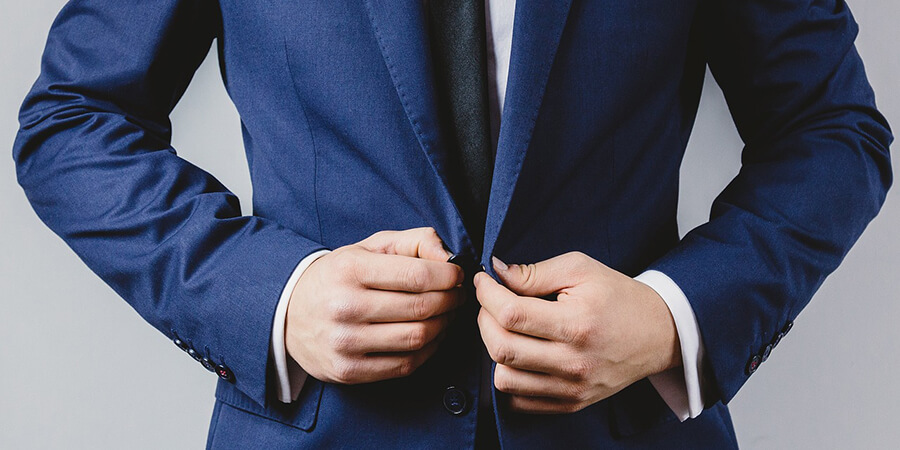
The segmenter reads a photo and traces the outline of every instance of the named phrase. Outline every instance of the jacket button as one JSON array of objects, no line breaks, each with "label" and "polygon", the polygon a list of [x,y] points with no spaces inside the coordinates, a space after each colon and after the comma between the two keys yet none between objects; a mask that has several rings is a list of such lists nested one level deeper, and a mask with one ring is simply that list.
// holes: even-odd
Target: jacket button
[{"label": "jacket button", "polygon": [[761,362],[761,357],[758,355],[754,355],[748,363],[746,370],[747,375],[752,375],[758,368]]},{"label": "jacket button", "polygon": [[448,259],[448,262],[459,266],[463,269],[464,275],[464,283],[471,283],[472,280],[475,274],[483,270],[482,267],[478,264],[473,256],[466,253],[456,253]]},{"label": "jacket button", "polygon": [[460,415],[466,410],[467,402],[466,394],[461,389],[451,386],[445,390],[443,397],[443,405],[447,411],[454,415]]},{"label": "jacket button", "polygon": [[768,358],[771,353],[773,346],[772,344],[767,344],[763,351],[760,362],[765,362]]},{"label": "jacket button", "polygon": [[230,368],[223,364],[217,364],[215,367],[215,373],[222,379],[226,381],[233,382],[234,380],[234,376]]}]

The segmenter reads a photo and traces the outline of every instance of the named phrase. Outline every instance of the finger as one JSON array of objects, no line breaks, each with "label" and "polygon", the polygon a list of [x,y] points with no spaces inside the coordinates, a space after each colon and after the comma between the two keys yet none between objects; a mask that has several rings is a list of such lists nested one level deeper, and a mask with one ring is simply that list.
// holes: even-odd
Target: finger
[{"label": "finger", "polygon": [[350,337],[346,338],[349,342],[341,343],[340,348],[348,353],[368,353],[407,352],[420,350],[436,339],[439,334],[446,328],[450,321],[450,315],[447,314],[417,322],[401,322],[372,324],[359,327]]},{"label": "finger", "polygon": [[448,290],[462,283],[464,278],[463,270],[457,265],[447,262],[432,261],[405,256],[365,253],[354,267],[353,273],[357,281],[363,286],[376,289],[395,291],[414,292],[420,292]]},{"label": "finger", "polygon": [[521,370],[505,365],[497,364],[494,371],[494,385],[498,390],[509,394],[536,397],[547,397],[570,401],[581,401],[583,390],[578,383],[543,373]]},{"label": "finger", "polygon": [[577,412],[584,408],[586,404],[572,402],[553,398],[520,396],[516,395],[509,398],[509,408],[516,412],[536,414],[560,414]]},{"label": "finger", "polygon": [[477,299],[482,306],[499,324],[503,329],[532,336],[558,341],[563,341],[569,338],[567,329],[570,322],[567,316],[568,309],[566,304],[548,301],[531,297],[520,297],[505,287],[501,285],[484,272],[479,272],[474,279]]},{"label": "finger", "polygon": [[457,308],[463,304],[465,297],[464,292],[459,287],[443,291],[432,291],[421,293],[412,293],[376,290],[368,290],[362,306],[363,310],[358,317],[358,321],[374,323],[420,321],[447,313]]},{"label": "finger", "polygon": [[374,382],[389,379],[409,376],[424,363],[437,351],[440,341],[435,339],[419,351],[412,352],[366,355],[351,359],[342,360],[335,364],[334,370],[336,374],[333,378],[338,382],[344,384],[354,384]]},{"label": "finger", "polygon": [[446,261],[453,255],[444,248],[443,242],[434,228],[428,227],[417,228],[399,231],[379,231],[357,244],[373,252],[421,258],[436,261]]},{"label": "finger", "polygon": [[580,252],[571,252],[532,264],[513,264],[507,265],[495,257],[492,258],[493,266],[501,281],[513,291],[521,295],[537,297],[555,293],[578,284],[590,270],[597,267],[597,261]]},{"label": "finger", "polygon": [[565,352],[556,342],[536,338],[508,331],[499,325],[491,315],[482,307],[477,319],[482,339],[492,360],[498,363],[520,369],[555,374],[561,370],[562,364],[562,357]]}]

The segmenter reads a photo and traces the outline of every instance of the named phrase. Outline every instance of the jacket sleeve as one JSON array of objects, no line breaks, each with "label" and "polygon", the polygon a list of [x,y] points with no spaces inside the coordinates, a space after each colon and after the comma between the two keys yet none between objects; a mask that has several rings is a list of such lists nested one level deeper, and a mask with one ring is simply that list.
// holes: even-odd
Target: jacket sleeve
[{"label": "jacket sleeve", "polygon": [[224,377],[261,405],[266,403],[270,335],[275,308],[282,290],[297,262],[322,246],[262,217],[242,216],[238,199],[211,175],[179,158],[172,146],[169,116],[220,29],[219,9],[213,0],[73,0],[64,7],[52,26],[43,56],[40,75],[20,110],[20,128],[13,151],[19,181],[39,217],[73,249],[85,263],[129,303],[147,322],[195,353],[191,355],[231,372]]},{"label": "jacket sleeve", "polygon": [[705,348],[713,393],[705,398],[728,402],[783,336],[826,277],[834,270],[880,208],[893,178],[888,148],[892,138],[887,122],[876,109],[873,95],[854,45],[858,27],[842,0],[716,0],[705,2],[701,22],[709,67],[724,93],[744,145],[741,171],[713,203],[709,222],[689,232],[680,244],[650,267],[671,277],[682,289],[695,311]]}]

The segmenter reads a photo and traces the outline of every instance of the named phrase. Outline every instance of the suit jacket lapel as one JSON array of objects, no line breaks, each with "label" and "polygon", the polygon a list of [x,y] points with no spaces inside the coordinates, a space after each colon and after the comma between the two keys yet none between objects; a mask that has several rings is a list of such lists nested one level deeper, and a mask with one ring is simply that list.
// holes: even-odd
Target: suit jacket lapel
[{"label": "suit jacket lapel", "polygon": [[[571,0],[517,0],[505,104],[499,138],[487,218],[482,264],[492,273],[489,259],[503,223],[530,142],[550,71],[571,4]],[[384,59],[401,102],[421,146],[443,186],[444,193],[450,198],[446,170],[446,155],[439,127],[432,72],[432,62],[425,23],[424,5],[422,1],[365,0],[368,13]],[[455,221],[461,226],[461,219],[457,210]]]},{"label": "suit jacket lapel", "polygon": [[387,67],[400,100],[421,145],[433,164],[437,163],[438,168],[443,167],[444,155],[437,152],[438,140],[437,113],[432,73],[432,61],[426,28],[423,1],[416,1],[365,0],[368,13],[377,40]]},{"label": "suit jacket lapel", "polygon": [[489,259],[504,221],[533,132],[549,75],[571,4],[571,0],[518,0],[516,5],[509,73],[488,211],[482,263],[490,274],[494,274]]},{"label": "suit jacket lapel", "polygon": [[443,131],[439,125],[433,74],[433,66],[426,26],[425,6],[423,0],[365,0],[367,11],[383,57],[400,100],[418,141],[439,181],[446,202],[453,211],[452,227],[444,238],[455,242],[446,242],[456,251],[462,251],[465,247],[472,248],[470,240],[465,231],[461,216],[450,194],[446,168],[447,156]]}]

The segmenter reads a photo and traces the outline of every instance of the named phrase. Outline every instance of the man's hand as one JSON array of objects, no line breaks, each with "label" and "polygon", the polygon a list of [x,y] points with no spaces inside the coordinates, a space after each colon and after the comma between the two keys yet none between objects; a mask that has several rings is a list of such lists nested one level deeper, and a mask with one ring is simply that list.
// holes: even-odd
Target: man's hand
[{"label": "man's hand", "polygon": [[[507,265],[494,258],[494,269],[507,288],[482,271],[474,279],[478,299],[482,306],[478,319],[481,335],[490,355],[497,364],[494,375],[496,389],[510,394],[510,408],[516,411],[538,413],[565,413],[578,411],[610,396],[638,380],[681,364],[680,346],[672,316],[662,299],[649,287],[612,269],[582,253],[572,252],[530,265]],[[558,293],[556,302],[536,297]]]},{"label": "man's hand", "polygon": [[298,280],[289,301],[286,322],[285,343],[288,354],[310,375],[322,381],[346,384],[366,383],[409,375],[434,353],[455,308],[464,301],[464,294],[458,286],[464,281],[462,268],[447,261],[450,256],[433,228],[419,228],[405,231],[381,231],[358,243],[339,248],[313,262]]}]

